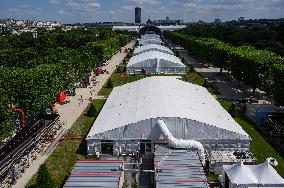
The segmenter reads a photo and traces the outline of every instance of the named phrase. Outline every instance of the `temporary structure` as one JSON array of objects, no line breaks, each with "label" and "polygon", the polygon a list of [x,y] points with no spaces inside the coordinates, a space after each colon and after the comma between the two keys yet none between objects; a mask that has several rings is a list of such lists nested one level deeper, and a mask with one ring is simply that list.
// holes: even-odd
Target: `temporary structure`
[{"label": "temporary structure", "polygon": [[142,46],[141,46],[135,49],[133,54],[136,55],[137,55],[147,52],[152,51],[156,51],[166,53],[172,55],[174,55],[174,53],[168,48],[164,46],[155,44],[150,44]]},{"label": "temporary structure", "polygon": [[149,148],[153,142],[161,139],[166,141],[161,131],[157,125],[158,120],[163,120],[167,128],[174,138],[181,140],[195,140],[201,143],[205,149],[224,148],[232,148],[247,149],[249,146],[249,137],[245,131],[237,124],[227,111],[223,109],[216,99],[203,87],[179,80],[177,77],[153,76],[114,88],[104,106],[93,125],[87,137],[88,153],[91,154],[101,153],[102,144],[113,149],[114,153],[120,153],[125,150],[133,151],[141,149],[141,143],[143,140],[149,142]]},{"label": "temporary structure", "polygon": [[268,161],[264,162],[263,164],[255,165],[244,165],[242,161],[238,163],[233,165],[224,165],[223,168],[223,174],[221,178],[223,184],[225,184],[225,187],[235,188],[262,187],[284,187],[284,180],[269,163]]},{"label": "temporary structure", "polygon": [[283,184],[284,187],[284,181],[283,179],[271,165],[270,165],[268,160],[267,160],[262,164],[250,167],[253,173],[262,185],[263,184],[271,184],[269,183],[278,184]]},{"label": "temporary structure", "polygon": [[239,163],[232,165],[226,165],[225,164],[224,169],[228,177],[232,183],[237,184],[257,184],[258,182],[257,178],[256,178],[248,167],[244,165],[242,161],[239,162]]},{"label": "temporary structure", "polygon": [[168,73],[173,73],[177,74],[180,73],[184,73],[185,69],[185,65],[182,63],[180,59],[173,55],[168,54],[166,53],[154,51],[150,51],[132,57],[129,61],[127,65],[126,70],[127,74],[131,74],[140,73],[144,71],[149,74]]},{"label": "temporary structure", "polygon": [[144,38],[139,40],[138,41],[139,45],[141,46],[149,44],[159,44],[159,45],[163,44],[163,41],[161,39],[157,38]]}]

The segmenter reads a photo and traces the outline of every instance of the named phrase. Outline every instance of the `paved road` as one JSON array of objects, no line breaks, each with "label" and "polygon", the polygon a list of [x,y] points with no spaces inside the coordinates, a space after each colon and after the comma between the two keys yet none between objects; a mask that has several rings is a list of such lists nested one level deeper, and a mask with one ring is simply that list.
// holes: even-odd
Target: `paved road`
[{"label": "paved road", "polygon": [[[74,123],[84,111],[89,104],[90,103],[89,98],[91,95],[90,91],[92,91],[93,99],[99,99],[104,98],[97,95],[99,91],[106,82],[111,75],[115,70],[117,65],[119,65],[126,56],[128,54],[119,52],[113,56],[111,60],[107,61],[110,63],[104,67],[110,74],[102,74],[97,77],[98,85],[86,88],[80,88],[76,89],[77,95],[68,98],[67,100],[70,100],[70,103],[63,105],[56,105],[60,116],[60,121],[65,122],[61,130],[58,131],[58,133],[65,129],[66,131],[71,128]],[[50,154],[46,155],[39,154],[36,160],[31,163],[29,168],[22,174],[21,178],[18,179],[16,184],[12,187],[17,188],[23,188],[37,171],[40,165],[44,163],[44,162],[52,152],[48,153]],[[124,47],[131,48],[135,45],[135,41],[132,41]],[[81,102],[81,93],[83,96],[83,102]],[[93,74],[90,76],[93,77]]]}]

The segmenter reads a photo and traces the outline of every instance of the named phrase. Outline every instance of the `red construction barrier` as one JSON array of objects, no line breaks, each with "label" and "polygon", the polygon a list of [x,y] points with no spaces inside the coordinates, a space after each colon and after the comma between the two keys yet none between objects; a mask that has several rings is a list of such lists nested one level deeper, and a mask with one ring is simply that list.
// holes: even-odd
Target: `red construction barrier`
[{"label": "red construction barrier", "polygon": [[55,138],[46,138],[46,140],[58,140],[61,141],[59,140],[73,139],[82,139],[82,137],[80,136],[72,136],[74,137],[69,137]]}]

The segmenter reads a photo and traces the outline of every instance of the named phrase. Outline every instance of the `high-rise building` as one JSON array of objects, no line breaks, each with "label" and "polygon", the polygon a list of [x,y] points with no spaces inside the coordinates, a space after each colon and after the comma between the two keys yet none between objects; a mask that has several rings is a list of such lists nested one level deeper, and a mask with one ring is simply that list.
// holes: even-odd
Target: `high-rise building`
[{"label": "high-rise building", "polygon": [[136,7],[135,10],[135,23],[141,23],[141,8],[140,7]]}]

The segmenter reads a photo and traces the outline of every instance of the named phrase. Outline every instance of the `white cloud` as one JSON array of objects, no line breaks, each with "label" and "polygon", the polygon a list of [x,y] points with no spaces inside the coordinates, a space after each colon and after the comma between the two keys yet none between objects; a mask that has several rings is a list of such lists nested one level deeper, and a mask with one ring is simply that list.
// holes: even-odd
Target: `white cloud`
[{"label": "white cloud", "polygon": [[70,15],[70,13],[66,11],[62,10],[58,10],[57,13],[61,15]]},{"label": "white cloud", "polygon": [[128,5],[120,7],[124,10],[130,11],[133,10],[133,12],[136,6]]},{"label": "white cloud", "polygon": [[68,9],[69,9],[73,11],[88,12],[94,11],[100,8],[101,6],[102,5],[95,0],[83,0],[79,2],[78,0],[78,2],[73,0],[66,0],[67,5]]},{"label": "white cloud", "polygon": [[17,6],[18,7],[8,9],[8,12],[10,12],[14,14],[29,15],[33,14],[37,14],[40,10],[41,12],[41,8],[34,9],[29,5],[21,5]]},{"label": "white cloud", "polygon": [[124,0],[124,2],[129,2],[139,5],[147,4],[156,5],[161,3],[161,1],[159,0]]},{"label": "white cloud", "polygon": [[53,4],[59,4],[59,0],[48,0],[48,3]]}]

